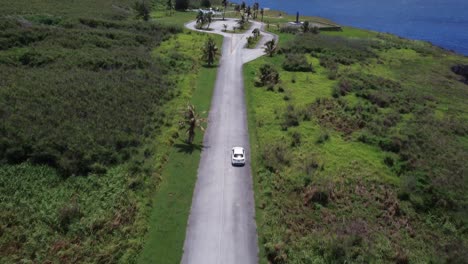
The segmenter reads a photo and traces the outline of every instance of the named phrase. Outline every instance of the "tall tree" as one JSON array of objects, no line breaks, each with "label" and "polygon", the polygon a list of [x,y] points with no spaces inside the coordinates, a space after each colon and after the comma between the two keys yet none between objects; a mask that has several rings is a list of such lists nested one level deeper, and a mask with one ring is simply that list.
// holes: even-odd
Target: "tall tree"
[{"label": "tall tree", "polygon": [[310,31],[310,25],[309,21],[304,21],[302,25],[301,24],[301,28],[304,34],[305,33],[306,33]]},{"label": "tall tree", "polygon": [[212,14],[211,12],[207,12],[205,15],[205,21],[208,23],[207,28],[208,30],[212,21]]},{"label": "tall tree", "polygon": [[239,25],[239,29],[242,29],[240,30],[244,29],[246,21],[245,16],[244,14],[241,14],[241,19],[236,23]]},{"label": "tall tree", "polygon": [[196,129],[199,128],[204,132],[204,128],[201,124],[206,123],[206,118],[201,118],[199,114],[196,110],[194,105],[190,104],[188,104],[186,109],[183,112],[184,120],[180,122],[181,129],[182,128],[187,128],[186,133],[188,135],[187,142],[189,144],[193,144]]},{"label": "tall tree", "polygon": [[196,19],[196,23],[199,24],[201,23],[202,25],[205,21],[205,17],[204,13],[200,10],[197,14]]},{"label": "tall tree", "polygon": [[240,8],[241,10],[245,10],[246,6],[246,3],[243,1],[241,4]]},{"label": "tall tree", "polygon": [[228,3],[228,1],[227,0],[223,0],[222,3],[224,8],[223,13],[223,20],[225,20],[225,16],[226,10]]},{"label": "tall tree", "polygon": [[249,21],[249,19],[252,13],[250,12],[252,11],[250,6],[249,5],[246,9],[245,14],[246,12],[246,20]]},{"label": "tall tree", "polygon": [[319,34],[320,33],[320,29],[316,26],[314,26],[310,31],[314,34]]},{"label": "tall tree", "polygon": [[172,11],[174,8],[172,1],[173,0],[167,0],[166,7],[166,8],[169,12],[170,15],[172,15]]},{"label": "tall tree", "polygon": [[180,10],[185,11],[187,9],[188,9],[189,4],[189,0],[175,0],[175,8],[176,10]]},{"label": "tall tree", "polygon": [[273,56],[276,50],[276,44],[274,39],[265,43],[265,52],[271,57]]},{"label": "tall tree", "polygon": [[253,35],[255,39],[259,37],[260,36],[260,32],[259,28],[255,28],[252,32]]},{"label": "tall tree", "polygon": [[259,3],[257,2],[255,2],[253,6],[253,19],[257,19],[259,8]]},{"label": "tall tree", "polygon": [[218,49],[214,40],[210,37],[206,43],[203,49],[203,60],[205,60],[208,66],[209,66],[213,65],[215,61],[218,54]]},{"label": "tall tree", "polygon": [[211,1],[209,0],[202,0],[201,2],[201,6],[207,8],[211,7]]},{"label": "tall tree", "polygon": [[148,21],[150,16],[150,8],[149,4],[145,1],[136,1],[134,5],[134,8],[137,13],[136,17],[138,18],[142,18],[144,21]]},{"label": "tall tree", "polygon": [[261,8],[260,12],[261,16],[261,20],[263,23],[264,15],[264,8]]},{"label": "tall tree", "polygon": [[237,15],[240,13],[241,9],[240,5],[235,5],[234,10],[236,11]]}]

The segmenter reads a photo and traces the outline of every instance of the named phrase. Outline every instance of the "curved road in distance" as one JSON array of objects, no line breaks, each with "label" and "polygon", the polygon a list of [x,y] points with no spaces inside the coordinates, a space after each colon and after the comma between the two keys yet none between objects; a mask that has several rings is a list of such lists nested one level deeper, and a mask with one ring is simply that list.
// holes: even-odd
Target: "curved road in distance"
[{"label": "curved road in distance", "polygon": [[[208,127],[204,136],[204,146],[198,170],[198,176],[192,200],[192,205],[187,227],[182,264],[253,264],[258,262],[258,251],[255,215],[253,187],[250,163],[250,153],[246,106],[245,102],[242,65],[264,55],[264,43],[277,37],[262,31],[262,39],[255,49],[245,49],[247,37],[252,35],[253,28],[262,28],[262,23],[252,22],[253,27],[244,34],[238,34],[222,33],[223,24],[227,24],[229,29],[237,25],[235,20],[228,19],[224,21],[215,21],[209,26],[215,30],[204,33],[216,33],[224,36],[222,54],[208,120]],[[232,167],[230,152],[233,146],[241,146],[245,148],[247,160],[245,167]],[[195,22],[186,24],[187,28],[195,30]]]}]

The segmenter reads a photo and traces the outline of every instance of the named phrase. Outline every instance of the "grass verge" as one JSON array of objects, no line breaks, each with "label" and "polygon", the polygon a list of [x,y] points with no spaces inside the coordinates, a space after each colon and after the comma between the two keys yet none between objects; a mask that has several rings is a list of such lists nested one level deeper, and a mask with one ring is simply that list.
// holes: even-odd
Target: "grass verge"
[{"label": "grass verge", "polygon": [[[176,139],[170,151],[167,163],[164,167],[160,186],[153,200],[153,206],[150,221],[150,228],[145,246],[139,258],[139,263],[179,263],[181,259],[188,216],[190,211],[193,192],[197,177],[197,173],[203,141],[203,134],[199,132],[196,137],[193,148],[184,143],[185,134]],[[181,83],[183,96],[173,102],[172,112],[183,109],[187,102],[191,102],[199,112],[209,111],[217,71],[217,67],[199,67],[189,74],[185,75],[184,79]],[[205,40],[207,36],[199,33],[187,32],[183,39],[174,40],[172,44],[164,48],[171,49],[178,46],[180,50],[189,50],[193,53],[193,44],[203,44],[198,39]],[[218,45],[222,45],[222,36],[213,35]],[[192,55],[194,59],[198,59],[197,55]],[[187,44],[191,47],[183,47]]]}]

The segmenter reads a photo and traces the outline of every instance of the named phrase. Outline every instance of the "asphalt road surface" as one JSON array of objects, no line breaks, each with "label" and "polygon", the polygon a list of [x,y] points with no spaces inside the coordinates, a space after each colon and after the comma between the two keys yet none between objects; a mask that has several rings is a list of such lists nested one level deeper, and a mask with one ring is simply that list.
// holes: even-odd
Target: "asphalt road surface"
[{"label": "asphalt road surface", "polygon": [[[234,20],[212,22],[211,26],[214,30],[209,33],[217,33],[224,36],[221,59],[208,120],[208,126],[204,136],[204,146],[198,171],[198,177],[193,196],[184,247],[182,263],[186,264],[246,264],[258,262],[258,252],[252,179],[250,163],[250,152],[242,68],[243,64],[264,55],[263,44],[276,36],[262,32],[262,39],[256,49],[248,50],[244,48],[253,28],[261,28],[261,23],[254,22],[251,29],[245,34],[233,34],[221,32],[224,24],[228,24],[228,31],[237,24]],[[230,153],[233,146],[241,146],[245,148],[247,160],[245,167],[232,167]],[[195,22],[187,23],[186,27],[195,30]]]}]

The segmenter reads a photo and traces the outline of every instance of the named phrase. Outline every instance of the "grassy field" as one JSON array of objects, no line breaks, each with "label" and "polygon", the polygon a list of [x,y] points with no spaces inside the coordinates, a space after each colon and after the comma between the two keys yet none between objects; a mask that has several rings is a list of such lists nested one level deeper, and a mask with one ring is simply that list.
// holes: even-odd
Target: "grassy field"
[{"label": "grassy field", "polygon": [[[279,26],[284,24],[285,23],[296,21],[296,15],[290,14],[288,14],[284,12],[276,10],[267,10],[266,12],[265,10],[263,22],[267,24],[276,26],[277,25]],[[312,23],[314,22],[317,23],[333,25],[337,25],[336,23],[332,21],[325,18],[320,17],[308,16],[300,16],[300,21],[308,21]],[[259,16],[259,19],[261,19],[261,16]]]},{"label": "grassy field", "polygon": [[[246,65],[244,71],[252,151],[255,155],[252,164],[255,186],[257,221],[262,263],[465,263],[468,238],[466,232],[467,178],[465,161],[468,157],[467,138],[467,87],[449,68],[455,64],[468,64],[468,59],[439,49],[422,42],[403,40],[389,35],[345,27],[342,32],[323,32],[319,35],[281,33],[277,28],[270,26],[271,30],[280,35],[279,53],[273,57],[264,57]],[[263,76],[260,71],[268,63],[274,70]],[[279,83],[273,78],[275,70],[279,75]]]}]

